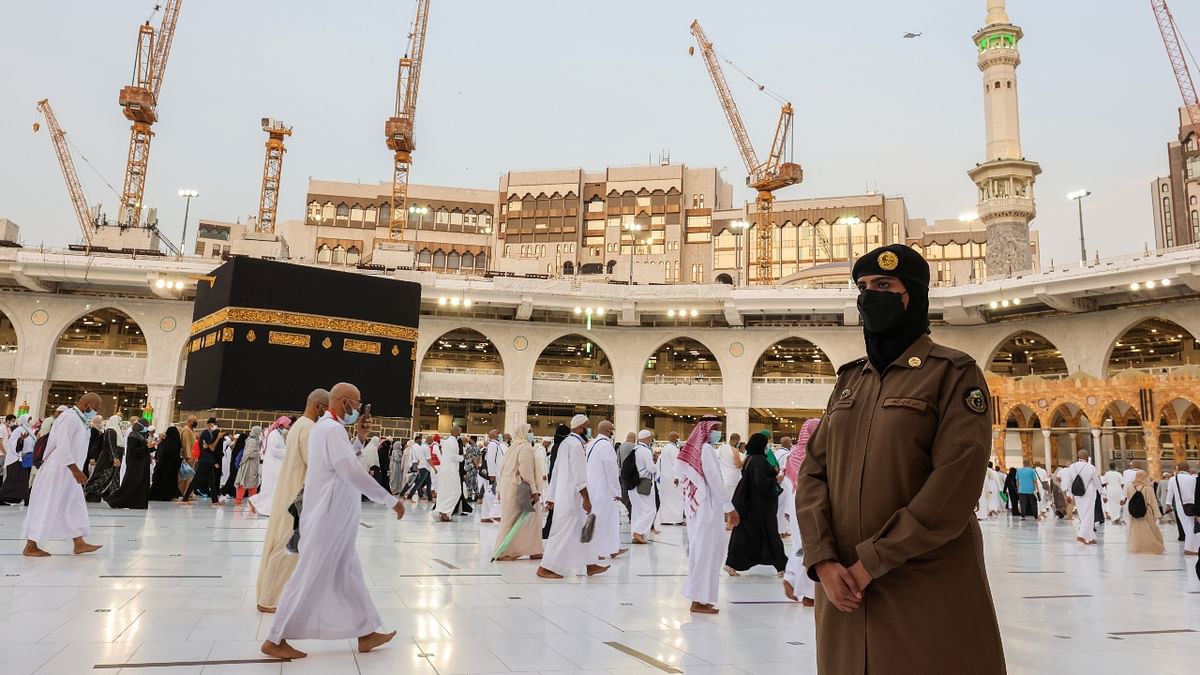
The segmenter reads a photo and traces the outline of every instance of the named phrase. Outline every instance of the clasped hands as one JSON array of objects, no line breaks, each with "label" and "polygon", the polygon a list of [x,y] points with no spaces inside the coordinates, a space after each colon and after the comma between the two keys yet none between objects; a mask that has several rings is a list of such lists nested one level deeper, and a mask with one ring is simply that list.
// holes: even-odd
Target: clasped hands
[{"label": "clasped hands", "polygon": [[835,560],[828,560],[817,564],[816,572],[827,597],[834,606],[841,611],[849,613],[854,612],[861,606],[866,588],[873,581],[860,560],[848,568]]}]

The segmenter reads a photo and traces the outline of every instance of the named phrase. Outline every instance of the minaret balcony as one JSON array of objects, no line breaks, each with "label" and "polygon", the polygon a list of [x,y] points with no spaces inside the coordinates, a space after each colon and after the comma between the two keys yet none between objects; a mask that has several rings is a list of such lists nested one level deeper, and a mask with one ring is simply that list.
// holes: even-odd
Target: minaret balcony
[{"label": "minaret balcony", "polygon": [[1035,200],[1030,197],[994,197],[978,203],[977,210],[980,220],[986,224],[992,222],[1004,220],[1032,220],[1036,215]]},{"label": "minaret balcony", "polygon": [[1015,67],[1020,65],[1021,61],[1018,49],[1006,47],[992,47],[980,52],[978,56],[978,66],[981,71],[996,65],[1005,65]]}]

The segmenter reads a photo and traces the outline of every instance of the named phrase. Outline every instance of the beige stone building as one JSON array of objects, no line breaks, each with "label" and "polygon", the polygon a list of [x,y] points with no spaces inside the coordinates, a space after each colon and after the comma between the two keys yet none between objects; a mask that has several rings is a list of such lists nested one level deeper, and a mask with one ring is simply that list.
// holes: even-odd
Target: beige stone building
[{"label": "beige stone building", "polygon": [[1199,130],[1191,124],[1186,108],[1179,108],[1179,137],[1168,144],[1168,157],[1169,175],[1155,179],[1151,186],[1156,248],[1169,248],[1200,243],[1200,137]]}]

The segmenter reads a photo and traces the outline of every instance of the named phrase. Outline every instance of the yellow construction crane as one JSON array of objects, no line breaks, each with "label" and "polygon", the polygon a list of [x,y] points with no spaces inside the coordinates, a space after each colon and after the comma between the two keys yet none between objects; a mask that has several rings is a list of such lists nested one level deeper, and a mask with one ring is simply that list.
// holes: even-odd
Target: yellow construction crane
[{"label": "yellow construction crane", "polygon": [[417,0],[416,14],[409,37],[408,49],[399,62],[396,92],[395,114],[385,122],[386,146],[394,152],[394,168],[389,220],[389,239],[403,239],[407,218],[407,197],[411,156],[415,146],[413,137],[414,121],[427,27],[430,0]]},{"label": "yellow construction crane", "polygon": [[125,117],[132,122],[130,143],[117,224],[128,227],[141,226],[141,213],[153,125],[158,120],[157,105],[182,0],[167,0],[162,6],[155,5],[155,11],[162,10],[162,19],[157,32],[148,20],[139,27],[132,82],[120,90],[119,101]]},{"label": "yellow construction crane", "polygon": [[[88,205],[69,150],[65,133],[59,125],[48,99],[42,99],[37,104],[37,109],[45,119],[49,132],[70,196],[74,211],[84,237],[85,244],[90,249],[92,245],[92,232],[95,226],[90,215]],[[40,124],[35,122],[33,128],[35,132],[39,130]]]},{"label": "yellow construction crane", "polygon": [[258,219],[256,229],[259,233],[274,233],[276,218],[283,157],[286,150],[284,146],[284,137],[292,135],[292,128],[273,118],[261,118],[261,127],[268,135],[265,148],[265,153]]},{"label": "yellow construction crane", "polygon": [[[711,41],[706,36],[698,21],[692,21],[691,31],[698,45],[727,120],[748,172],[747,185],[757,191],[754,223],[757,233],[757,248],[758,284],[772,284],[773,236],[772,207],[776,190],[802,182],[803,174],[801,165],[784,160],[792,129],[793,109],[790,102],[783,103],[768,157],[766,162],[760,162],[723,73]],[[760,91],[766,89],[759,84]]]}]

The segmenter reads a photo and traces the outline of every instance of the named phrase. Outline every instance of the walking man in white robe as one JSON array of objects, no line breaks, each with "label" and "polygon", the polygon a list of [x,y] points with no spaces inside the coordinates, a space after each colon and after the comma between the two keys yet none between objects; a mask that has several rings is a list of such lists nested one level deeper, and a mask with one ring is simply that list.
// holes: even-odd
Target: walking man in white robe
[{"label": "walking man in white robe", "polygon": [[460,465],[463,458],[457,439],[462,430],[457,426],[453,426],[449,435],[443,439],[440,445],[439,464],[437,474],[437,499],[435,509],[439,517],[440,522],[451,522],[451,518],[459,504],[462,496],[462,484],[460,472]]},{"label": "walking man in white robe", "polygon": [[613,424],[606,419],[597,425],[597,435],[586,448],[587,482],[589,497],[594,497],[591,512],[597,516],[592,543],[594,553],[598,559],[615,559],[629,550],[620,548],[620,508],[621,494],[617,453],[612,440]]},{"label": "walking man in white robe", "polygon": [[819,418],[810,418],[803,423],[799,432],[797,444],[789,450],[788,461],[784,465],[783,495],[789,500],[789,523],[792,534],[791,541],[785,543],[785,548],[788,552],[788,561],[783,578],[783,584],[785,595],[789,600],[801,602],[804,607],[815,607],[815,582],[807,575],[807,569],[803,563],[803,543],[795,509],[796,487],[800,470],[805,459],[808,442],[819,424]]},{"label": "walking man in white robe", "polygon": [[[632,540],[634,544],[648,544],[647,536],[653,528],[656,512],[656,504],[653,488],[658,471],[658,467],[651,445],[654,437],[652,431],[644,429],[637,433],[637,443],[634,450],[635,461],[638,472],[639,485],[628,492],[631,505],[631,522]],[[643,485],[649,488],[647,493],[643,495]]]},{"label": "walking man in white robe", "polygon": [[591,542],[581,543],[580,533],[593,509],[587,485],[588,479],[583,435],[590,423],[586,415],[577,414],[570,421],[571,434],[560,444],[550,483],[546,505],[554,514],[543,557],[536,573],[539,578],[560,579],[584,566],[589,577],[608,571],[609,567],[599,565]]},{"label": "walking man in white robe", "polygon": [[1177,465],[1175,474],[1168,482],[1168,501],[1173,505],[1176,518],[1184,533],[1184,555],[1196,556],[1200,550],[1200,535],[1196,531],[1197,517],[1187,517],[1186,511],[1191,509],[1195,513],[1200,513],[1196,508],[1195,501],[1197,477],[1191,473],[1190,468],[1186,462]]},{"label": "walking man in white robe", "polygon": [[[1077,541],[1087,545],[1096,545],[1094,515],[1095,501],[1098,497],[1101,486],[1097,469],[1090,463],[1088,452],[1081,450],[1077,456],[1077,461],[1070,466],[1067,477],[1066,487],[1068,494],[1068,501],[1074,504],[1080,520],[1077,525]],[[1075,495],[1075,480],[1078,476],[1083,486],[1083,495]]]},{"label": "walking man in white robe", "polygon": [[676,465],[683,497],[688,539],[688,573],[681,594],[691,601],[690,612],[702,614],[716,614],[720,611],[714,607],[718,597],[720,573],[727,551],[726,526],[737,527],[739,517],[731,502],[730,494],[725,485],[714,447],[720,440],[721,422],[715,417],[706,415],[697,422],[679,455]]},{"label": "walking man in white robe", "polygon": [[1102,484],[1104,488],[1104,511],[1108,519],[1114,524],[1123,524],[1122,518],[1125,492],[1122,474],[1117,471],[1117,462],[1109,462],[1109,471],[1102,476]]},{"label": "walking man in white robe", "polygon": [[77,555],[97,551],[102,546],[87,543],[83,538],[90,533],[87,508],[82,489],[88,478],[80,468],[86,465],[90,434],[88,428],[92,418],[96,415],[101,403],[99,395],[86,392],[73,408],[63,410],[55,420],[49,434],[43,460],[30,494],[25,527],[26,544],[22,554],[31,557],[45,557],[51,555],[38,545],[50,539],[73,539],[73,552]]},{"label": "walking man in white robe", "polygon": [[394,510],[398,520],[404,516],[404,505],[363,470],[345,428],[357,421],[361,404],[359,389],[350,383],[340,383],[331,388],[329,409],[310,430],[303,516],[301,520],[300,557],[295,572],[284,587],[271,629],[261,649],[267,656],[286,659],[303,658],[306,654],[288,644],[287,639],[344,639],[358,637],[358,652],[367,652],[390,641],[396,633],[378,633],[382,620],[371,599],[355,546],[363,495]]},{"label": "walking man in white robe", "polygon": [[682,525],[684,521],[683,502],[678,483],[678,475],[675,470],[675,463],[680,452],[679,443],[679,434],[673,431],[668,434],[668,442],[662,447],[658,464],[659,468],[658,480],[660,500],[659,513],[659,524],[664,525]]},{"label": "walking man in white robe", "polygon": [[502,442],[498,438],[499,433],[497,429],[493,429],[488,432],[488,441],[485,449],[484,458],[487,469],[487,475],[480,523],[489,523],[498,521],[501,516],[501,509],[497,492],[498,479],[503,458]]},{"label": "walking man in white robe", "polygon": [[[781,491],[778,497],[777,520],[780,536],[784,539],[791,537],[791,522],[795,517],[789,514],[788,506],[790,502],[792,511],[794,511],[794,499],[792,493],[786,489]],[[788,458],[792,449],[792,439],[786,436],[781,438],[779,445],[767,451],[773,452],[778,468],[786,467]]]}]

